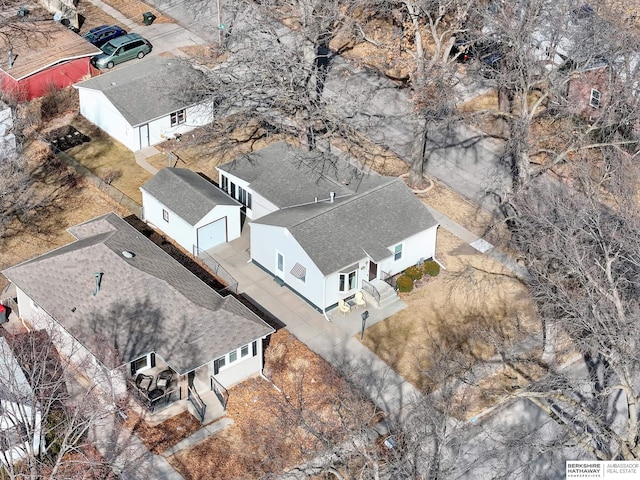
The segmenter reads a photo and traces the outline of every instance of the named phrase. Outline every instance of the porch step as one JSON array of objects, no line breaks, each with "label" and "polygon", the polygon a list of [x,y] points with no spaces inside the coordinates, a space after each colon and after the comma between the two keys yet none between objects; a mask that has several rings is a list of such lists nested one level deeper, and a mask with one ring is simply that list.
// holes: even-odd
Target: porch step
[{"label": "porch step", "polygon": [[204,391],[199,391],[199,395],[203,402],[207,405],[205,413],[205,417],[202,423],[204,424],[208,424],[221,417],[225,415],[225,411],[217,396],[214,391],[209,390]]},{"label": "porch step", "polygon": [[395,290],[388,284],[382,280],[376,279],[370,282],[375,288],[376,288],[380,295],[380,299],[378,307],[382,308],[392,303],[398,299],[398,296]]}]

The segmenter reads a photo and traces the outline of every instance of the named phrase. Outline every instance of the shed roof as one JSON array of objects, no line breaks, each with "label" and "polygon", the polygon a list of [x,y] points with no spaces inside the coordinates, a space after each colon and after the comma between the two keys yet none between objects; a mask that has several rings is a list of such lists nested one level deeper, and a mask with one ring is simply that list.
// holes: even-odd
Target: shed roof
[{"label": "shed roof", "polygon": [[[66,61],[100,54],[101,50],[84,39],[69,29],[54,21],[23,21],[18,24],[7,26],[0,28],[0,69],[15,80],[19,80]],[[12,63],[10,68],[8,64],[9,53],[11,53]]]},{"label": "shed roof", "polygon": [[102,92],[105,96],[123,116],[131,126],[138,126],[199,103],[203,98],[194,98],[194,91],[186,88],[191,85],[196,84],[204,78],[204,74],[184,61],[173,57],[155,56],[131,63],[125,67],[111,71],[73,85],[79,89],[83,88]]},{"label": "shed roof", "polygon": [[[125,364],[154,351],[181,375],[256,339],[272,333],[273,329],[233,297],[222,297],[125,221],[112,213],[71,228],[69,232],[77,238],[75,242],[8,269],[2,273],[84,345],[110,369]],[[95,274],[100,274],[98,289]],[[130,259],[123,252],[132,252]]]},{"label": "shed roof", "polygon": [[141,188],[177,214],[181,218],[193,226],[218,205],[242,206],[241,204],[198,174],[188,169],[165,167],[148,180]]}]

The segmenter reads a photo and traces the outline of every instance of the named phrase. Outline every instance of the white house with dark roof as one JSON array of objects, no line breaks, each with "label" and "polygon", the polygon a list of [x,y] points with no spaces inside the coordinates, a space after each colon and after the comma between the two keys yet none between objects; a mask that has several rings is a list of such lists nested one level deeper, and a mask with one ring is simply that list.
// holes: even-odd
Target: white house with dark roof
[{"label": "white house with dark roof", "polygon": [[[185,408],[204,403],[210,413],[220,407],[220,391],[262,371],[262,342],[274,330],[233,296],[223,297],[126,222],[114,214],[108,214],[68,229],[77,241],[3,271],[4,275],[16,286],[19,316],[36,327],[55,332],[51,337],[60,351],[76,362],[99,387],[116,396],[124,394],[127,387],[153,409],[172,402],[182,402]],[[171,374],[171,380],[160,388],[158,373],[163,370]],[[139,374],[148,375],[150,382],[138,389]],[[135,379],[137,387],[130,383]]]},{"label": "white house with dark roof", "polygon": [[41,410],[35,398],[33,390],[26,377],[11,348],[4,337],[0,337],[0,463],[10,464],[23,459],[30,455],[38,455],[40,451],[42,436],[41,424],[42,418]]},{"label": "white house with dark roof", "polygon": [[317,152],[305,152],[280,142],[218,167],[220,186],[246,206],[247,216],[252,219],[250,226],[251,259],[322,312],[335,306],[340,299],[349,298],[364,287],[375,288],[376,283],[424,260],[434,257],[438,224],[425,206],[399,178],[378,176],[331,154]]},{"label": "white house with dark roof", "polygon": [[178,59],[156,55],[73,85],[79,91],[80,112],[83,116],[131,150],[136,151],[188,132],[211,121],[211,104],[209,100],[200,98],[191,98],[189,86],[202,80],[203,73]]},{"label": "white house with dark roof", "polygon": [[162,231],[177,242],[184,248],[197,256],[199,251],[205,251],[219,244],[239,237],[241,233],[241,204],[198,174],[188,169],[167,167],[162,169],[141,187],[144,220]]}]

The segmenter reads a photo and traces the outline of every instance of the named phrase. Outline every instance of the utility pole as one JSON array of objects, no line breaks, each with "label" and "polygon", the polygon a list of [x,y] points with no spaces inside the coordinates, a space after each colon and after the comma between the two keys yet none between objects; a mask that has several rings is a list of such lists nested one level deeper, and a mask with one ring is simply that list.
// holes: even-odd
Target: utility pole
[{"label": "utility pole", "polygon": [[222,24],[221,5],[221,0],[217,0],[217,7],[218,29],[218,42],[221,47],[222,45],[222,40],[224,25]]}]

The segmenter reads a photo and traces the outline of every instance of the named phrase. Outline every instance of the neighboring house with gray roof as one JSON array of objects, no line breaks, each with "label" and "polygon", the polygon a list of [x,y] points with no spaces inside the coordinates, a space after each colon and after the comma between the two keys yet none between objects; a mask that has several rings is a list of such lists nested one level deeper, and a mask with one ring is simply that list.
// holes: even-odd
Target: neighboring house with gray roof
[{"label": "neighboring house with gray roof", "polygon": [[218,167],[221,188],[246,205],[247,217],[251,219],[251,260],[273,275],[321,311],[331,308],[341,299],[349,298],[369,283],[386,278],[435,255],[437,223],[426,207],[399,178],[376,175],[331,154],[305,152],[280,142]]},{"label": "neighboring house with gray roof", "polygon": [[162,169],[141,187],[143,210],[143,219],[176,241],[184,248],[195,255],[219,244],[238,238],[241,233],[241,204],[216,186],[195,172],[188,169],[167,167]]},{"label": "neighboring house with gray roof", "polygon": [[[191,399],[199,395],[204,399],[214,384],[228,387],[262,371],[262,342],[274,330],[232,296],[221,296],[120,217],[112,213],[68,229],[77,241],[3,271],[4,275],[16,286],[19,316],[34,326],[57,332],[51,336],[58,350],[73,360],[102,388],[118,396],[125,393],[128,380],[136,379],[140,373],[154,376],[161,370],[169,370],[173,376],[171,387],[155,388],[153,382],[143,390],[132,390],[143,399],[154,390],[156,396],[163,395],[163,404],[182,400],[187,409],[187,390]],[[152,401],[148,406],[157,407]]]},{"label": "neighboring house with gray roof", "polygon": [[154,56],[73,85],[79,91],[80,113],[86,118],[131,150],[136,151],[188,132],[211,121],[211,102],[205,98],[192,98],[193,92],[189,87],[201,81],[204,74],[179,59],[160,56]]},{"label": "neighboring house with gray roof", "polygon": [[31,455],[39,455],[42,439],[41,423],[42,417],[41,410],[35,399],[34,392],[12,350],[4,336],[0,338],[0,462],[6,464],[12,464]]}]

